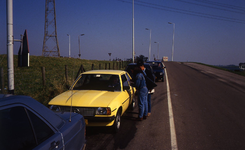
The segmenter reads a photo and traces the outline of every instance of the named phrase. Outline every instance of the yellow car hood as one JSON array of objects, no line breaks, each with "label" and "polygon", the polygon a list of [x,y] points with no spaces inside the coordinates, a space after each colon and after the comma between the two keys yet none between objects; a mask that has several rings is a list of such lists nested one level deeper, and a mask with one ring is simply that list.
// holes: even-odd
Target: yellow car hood
[{"label": "yellow car hood", "polygon": [[113,100],[118,97],[121,93],[121,92],[100,91],[94,90],[72,90],[74,91],[69,90],[59,95],[52,99],[49,103],[49,105],[70,106],[72,102],[72,106],[94,107],[107,107],[110,103]]}]

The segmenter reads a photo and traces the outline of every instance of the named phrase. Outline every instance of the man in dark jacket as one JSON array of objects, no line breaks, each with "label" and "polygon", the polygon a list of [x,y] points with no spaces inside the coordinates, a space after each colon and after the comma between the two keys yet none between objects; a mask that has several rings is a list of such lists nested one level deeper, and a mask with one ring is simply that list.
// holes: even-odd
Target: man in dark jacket
[{"label": "man in dark jacket", "polygon": [[[148,87],[149,92],[148,90],[147,104],[148,102],[148,112],[147,116],[150,116],[151,114],[151,95],[152,95],[151,91],[155,89],[149,89]],[[155,81],[155,77],[152,71],[153,70],[146,69],[145,67],[145,72],[148,78],[149,77],[154,83]]]},{"label": "man in dark jacket", "polygon": [[148,112],[147,99],[148,91],[145,78],[146,74],[144,71],[144,64],[142,60],[138,60],[137,63],[137,67],[134,68],[134,73],[136,74],[135,79],[135,85],[138,95],[138,100],[139,114],[139,118],[138,116],[137,120],[141,120],[140,121],[147,118]]}]

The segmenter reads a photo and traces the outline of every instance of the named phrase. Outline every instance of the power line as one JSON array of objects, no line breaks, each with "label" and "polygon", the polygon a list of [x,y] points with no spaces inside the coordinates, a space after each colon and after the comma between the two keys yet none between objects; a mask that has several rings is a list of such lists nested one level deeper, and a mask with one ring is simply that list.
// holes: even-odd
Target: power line
[{"label": "power line", "polygon": [[[203,13],[187,10],[177,8],[166,6],[164,6],[152,3],[140,1],[141,0],[136,0],[135,3],[135,5],[143,6],[146,7],[156,9],[167,11],[178,13],[190,15],[200,17],[212,19],[215,19],[225,21],[237,23],[245,24],[245,20],[244,20],[233,18],[226,17],[222,16],[214,15]],[[125,0],[120,0],[118,1],[129,3],[131,3],[131,1]]]},{"label": "power line", "polygon": [[[235,13],[244,14],[245,14],[245,9],[235,9],[236,6],[230,5],[229,6],[231,7],[219,5],[217,4],[212,4],[211,2],[212,6],[207,6],[211,4],[209,3],[205,4],[207,5],[203,4],[200,4],[188,1],[182,0],[176,0],[174,1],[178,1],[186,3],[200,6],[209,8],[221,10]],[[215,6],[217,7],[214,7]],[[222,8],[219,8],[220,7]],[[229,10],[230,9],[232,10]]]},{"label": "power line", "polygon": [[217,2],[213,2],[208,0],[195,0],[193,1],[198,1],[199,2],[213,5],[218,6],[225,8],[234,9],[235,10],[239,10],[244,12],[245,11],[245,7],[243,7],[227,4]]}]

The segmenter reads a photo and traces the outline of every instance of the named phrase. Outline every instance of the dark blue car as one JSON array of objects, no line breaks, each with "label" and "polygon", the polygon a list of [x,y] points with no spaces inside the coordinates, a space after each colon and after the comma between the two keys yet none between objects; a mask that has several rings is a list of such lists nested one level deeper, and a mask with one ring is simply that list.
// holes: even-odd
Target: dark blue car
[{"label": "dark blue car", "polygon": [[164,68],[165,68],[162,62],[160,61],[147,61],[147,64],[148,62],[151,66],[154,72],[156,79],[156,81],[161,80],[163,82],[164,82],[164,78],[165,74]]},{"label": "dark blue car", "polygon": [[75,113],[55,113],[51,110],[37,101],[27,96],[0,95],[0,150],[32,150],[30,149],[38,150],[62,150],[66,149],[69,150],[73,149],[76,150],[80,150],[85,149],[86,144],[85,135],[85,124],[83,116],[79,114]]},{"label": "dark blue car", "polygon": [[[155,83],[154,77],[155,78],[153,71],[153,70],[150,64],[146,63],[144,63],[144,67],[145,67],[147,71],[146,72],[148,71],[151,75],[148,75],[150,79],[151,78]],[[133,79],[134,77],[134,76],[132,72],[130,71],[135,69],[133,68],[138,65],[135,63],[131,63],[127,65],[125,69],[125,72],[126,70]]]}]

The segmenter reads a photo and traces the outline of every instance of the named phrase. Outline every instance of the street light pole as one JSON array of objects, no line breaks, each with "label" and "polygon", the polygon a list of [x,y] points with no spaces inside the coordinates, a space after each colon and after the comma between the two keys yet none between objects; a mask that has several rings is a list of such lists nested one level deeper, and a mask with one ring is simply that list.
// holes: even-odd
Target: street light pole
[{"label": "street light pole", "polygon": [[149,60],[150,62],[151,52],[151,29],[146,28],[146,30],[150,30],[150,37],[149,50]]},{"label": "street light pole", "polygon": [[85,34],[82,34],[78,36],[79,49],[79,54],[78,55],[81,60],[81,58],[80,45],[80,36],[83,36]]},{"label": "street light pole", "polygon": [[133,28],[132,31],[133,29],[132,33],[133,31],[132,36],[132,62],[134,63],[135,47],[135,41],[134,28],[134,0],[132,0],[132,10],[133,8],[132,15],[132,27]]},{"label": "street light pole", "polygon": [[[7,5],[7,16],[6,14],[7,22],[7,57],[8,65],[7,63],[8,69],[8,93],[10,94],[14,94],[14,59],[13,46],[14,42],[13,33],[13,0],[8,0],[6,1]],[[4,89],[1,90],[4,91]]]},{"label": "street light pole", "polygon": [[169,24],[173,24],[173,35],[172,48],[172,60],[173,62],[174,49],[174,42],[175,28],[175,23],[169,22],[168,22]]},{"label": "street light pole", "polygon": [[159,59],[159,42],[153,42],[158,44],[157,55],[157,59]]},{"label": "street light pole", "polygon": [[70,36],[71,35],[67,34],[68,37],[69,35],[69,59],[70,57],[71,52],[70,51],[71,51],[70,48]]}]

